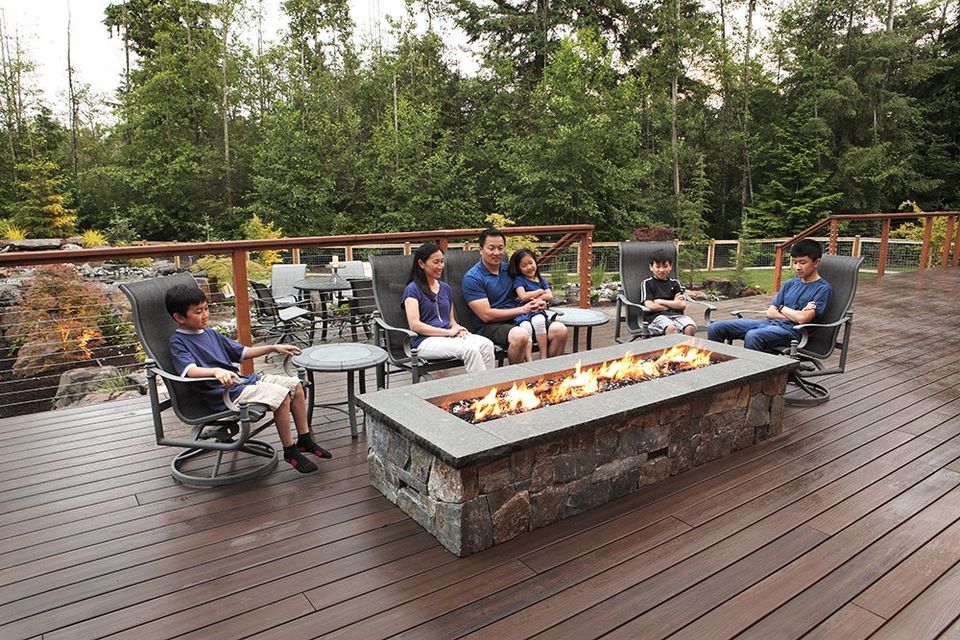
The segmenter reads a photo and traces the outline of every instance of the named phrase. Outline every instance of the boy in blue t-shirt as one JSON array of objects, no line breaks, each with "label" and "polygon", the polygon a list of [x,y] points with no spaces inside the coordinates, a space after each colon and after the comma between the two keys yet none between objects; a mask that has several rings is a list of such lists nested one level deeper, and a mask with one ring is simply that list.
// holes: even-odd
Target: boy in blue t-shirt
[{"label": "boy in blue t-shirt", "polygon": [[739,319],[716,322],[709,325],[708,330],[709,340],[724,341],[731,339],[743,339],[745,348],[762,351],[771,351],[778,347],[789,346],[792,341],[801,339],[800,332],[795,329],[795,325],[810,323],[821,316],[827,307],[832,291],[829,283],[820,276],[817,270],[822,258],[822,249],[816,241],[804,238],[791,247],[793,267],[797,277],[791,279],[784,284],[766,311],[766,320]]},{"label": "boy in blue t-shirt", "polygon": [[[321,458],[331,458],[332,454],[315,443],[311,437],[307,420],[306,400],[302,386],[297,378],[267,374],[241,375],[235,363],[270,353],[292,355],[300,352],[297,346],[286,344],[246,347],[208,327],[209,310],[206,296],[199,288],[186,285],[177,285],[168,290],[165,297],[166,309],[180,327],[169,338],[171,358],[179,376],[195,378],[216,378],[217,382],[204,382],[197,385],[212,410],[225,410],[222,398],[224,389],[229,389],[232,400],[268,405],[274,413],[275,423],[283,448],[284,459],[301,473],[316,471],[318,467],[302,454],[309,452]],[[290,430],[291,412],[298,432],[298,441],[294,443]]]}]

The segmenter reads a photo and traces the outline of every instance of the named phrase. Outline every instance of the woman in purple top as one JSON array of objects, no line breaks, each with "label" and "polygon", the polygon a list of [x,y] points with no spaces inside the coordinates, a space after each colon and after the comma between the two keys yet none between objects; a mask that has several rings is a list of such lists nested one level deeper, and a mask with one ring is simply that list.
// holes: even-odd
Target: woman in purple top
[{"label": "woman in purple top", "polygon": [[452,290],[448,284],[440,280],[444,267],[444,253],[436,244],[429,242],[420,246],[415,253],[409,282],[404,291],[402,302],[410,329],[419,335],[411,341],[411,346],[418,349],[419,355],[428,360],[454,357],[463,360],[467,372],[479,371],[494,367],[494,346],[490,339],[471,333],[456,321],[452,301]]}]

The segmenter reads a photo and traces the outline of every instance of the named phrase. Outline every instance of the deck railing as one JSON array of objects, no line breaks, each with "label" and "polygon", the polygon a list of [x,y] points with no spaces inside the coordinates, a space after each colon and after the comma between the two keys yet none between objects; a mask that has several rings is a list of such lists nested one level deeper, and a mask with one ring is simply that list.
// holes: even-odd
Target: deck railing
[{"label": "deck railing", "polygon": [[[425,241],[433,241],[446,251],[451,242],[459,240],[475,242],[483,228],[437,230],[391,233],[189,243],[162,243],[132,246],[0,253],[0,268],[72,263],[77,265],[109,261],[127,261],[145,258],[172,258],[176,261],[185,256],[226,255],[231,258],[232,276],[234,295],[237,339],[244,344],[253,345],[250,300],[246,284],[248,280],[247,266],[249,253],[268,250],[291,251],[293,261],[299,261],[302,251],[327,248],[345,249],[347,259],[352,258],[354,251],[390,245],[400,245],[407,254],[413,246]],[[521,235],[555,239],[543,253],[541,262],[547,264],[569,246],[577,245],[580,288],[579,303],[582,307],[590,306],[593,225],[516,226],[503,229],[506,236]],[[252,363],[244,362],[245,368],[252,368]]]},{"label": "deck railing", "polygon": [[923,270],[934,265],[935,259],[931,252],[934,220],[940,218],[946,218],[946,227],[940,259],[941,266],[960,266],[960,211],[942,211],[940,212],[907,212],[833,215],[823,219],[784,242],[776,246],[774,285],[774,290],[779,290],[782,280],[782,271],[785,249],[801,239],[813,236],[817,231],[829,225],[828,253],[836,256],[841,224],[870,223],[881,223],[880,242],[876,273],[878,278],[882,278],[886,270],[891,232],[891,224],[893,220],[917,220],[922,218],[924,222],[918,269]]}]

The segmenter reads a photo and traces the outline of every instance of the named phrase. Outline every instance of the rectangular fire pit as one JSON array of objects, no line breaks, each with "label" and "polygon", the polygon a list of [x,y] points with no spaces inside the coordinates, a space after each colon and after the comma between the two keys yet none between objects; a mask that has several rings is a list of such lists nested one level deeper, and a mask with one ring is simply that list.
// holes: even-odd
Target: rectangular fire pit
[{"label": "rectangular fire pit", "polygon": [[[780,432],[786,376],[796,362],[786,358],[674,335],[466,375],[456,376],[360,396],[357,400],[367,412],[368,461],[371,483],[456,555],[467,555],[625,495],[647,485],[748,446]],[[654,357],[665,349],[684,342],[713,353],[711,366],[472,425],[440,407],[453,399],[484,395],[492,385],[504,389],[517,380],[532,380],[576,367],[578,359],[584,367],[621,358],[628,353]]]}]

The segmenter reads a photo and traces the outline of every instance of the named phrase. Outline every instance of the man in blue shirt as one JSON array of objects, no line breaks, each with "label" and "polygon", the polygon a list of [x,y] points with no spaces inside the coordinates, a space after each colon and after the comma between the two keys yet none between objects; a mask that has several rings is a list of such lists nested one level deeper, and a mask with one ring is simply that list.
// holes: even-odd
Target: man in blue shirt
[{"label": "man in blue shirt", "polygon": [[797,277],[793,278],[785,283],[767,309],[765,320],[740,319],[716,322],[709,325],[708,334],[710,340],[723,341],[730,339],[743,339],[745,348],[762,351],[772,351],[778,347],[789,346],[791,341],[801,339],[800,332],[795,329],[795,325],[814,322],[826,310],[831,294],[831,286],[819,274],[817,270],[821,261],[822,250],[818,242],[804,238],[791,247],[791,253],[793,267]]},{"label": "man in blue shirt", "polygon": [[[538,298],[521,305],[517,298],[506,260],[505,237],[501,230],[490,228],[482,232],[479,239],[481,260],[464,275],[461,286],[464,297],[477,320],[474,332],[489,339],[506,350],[510,364],[525,361],[530,335],[525,329],[512,323],[515,317],[543,310],[547,304]],[[567,327],[560,322],[554,321],[549,324],[548,331],[549,356],[558,355],[564,352],[568,332]]]}]

